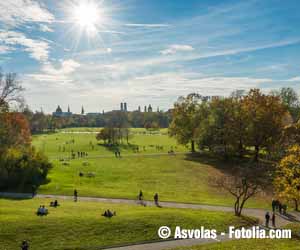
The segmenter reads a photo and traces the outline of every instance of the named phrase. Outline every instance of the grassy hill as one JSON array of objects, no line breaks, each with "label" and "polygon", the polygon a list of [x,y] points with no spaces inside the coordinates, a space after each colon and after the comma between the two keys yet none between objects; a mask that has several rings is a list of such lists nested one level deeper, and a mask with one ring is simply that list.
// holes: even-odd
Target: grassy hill
[{"label": "grassy hill", "polygon": [[[122,158],[116,158],[112,150],[102,145],[95,139],[96,135],[95,131],[101,130],[94,128],[87,130],[74,128],[61,131],[57,133],[34,136],[33,143],[38,149],[44,151],[52,161],[54,166],[49,175],[49,183],[41,186],[38,192],[43,193],[63,194],[72,195],[75,188],[79,190],[79,194],[83,196],[94,196],[136,199],[139,190],[143,190],[146,199],[152,200],[154,193],[158,192],[161,200],[168,201],[225,205],[233,205],[233,199],[229,194],[211,186],[208,179],[220,172],[220,162],[210,162],[205,159],[195,159],[183,154],[171,155],[166,154],[171,149],[180,153],[187,153],[188,149],[182,145],[178,145],[173,138],[168,137],[166,130],[148,133],[145,129],[132,129],[133,137],[130,141],[131,145],[138,145],[140,149],[139,153],[134,152],[130,145],[124,144],[120,147]],[[270,196],[262,196],[250,201],[246,206],[257,207],[269,207]],[[77,158],[77,151],[84,151],[88,153],[88,158]],[[72,149],[76,154],[76,159],[70,159]],[[86,177],[90,172],[94,177]],[[83,177],[78,176],[81,171]]]},{"label": "grassy hill", "polygon": [[[202,211],[196,210],[147,207],[91,202],[81,202],[75,203],[71,201],[58,201],[61,205],[56,208],[50,208],[48,215],[43,217],[34,215],[39,205],[48,205],[51,200],[47,199],[21,200],[14,200],[0,199],[0,235],[1,249],[10,250],[18,249],[21,241],[25,239],[29,241],[30,245],[30,250],[63,250],[86,249],[90,247],[97,247],[153,240],[158,240],[157,232],[158,228],[163,225],[173,228],[178,225],[187,228],[196,228],[201,225],[207,228],[214,228],[218,230],[226,230],[228,225],[245,226],[249,225],[249,219],[237,218],[230,213]],[[110,219],[106,218],[100,215],[107,209],[117,212],[117,216]]]}]

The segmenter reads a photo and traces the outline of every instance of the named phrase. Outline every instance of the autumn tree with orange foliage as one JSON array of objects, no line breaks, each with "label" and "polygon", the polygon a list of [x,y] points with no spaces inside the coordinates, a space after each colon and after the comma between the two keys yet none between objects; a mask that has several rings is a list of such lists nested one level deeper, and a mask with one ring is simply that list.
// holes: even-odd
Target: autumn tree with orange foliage
[{"label": "autumn tree with orange foliage", "polygon": [[36,151],[31,145],[31,135],[29,123],[25,115],[18,112],[10,112],[9,107],[9,103],[18,103],[23,100],[21,94],[22,88],[15,74],[6,74],[6,76],[0,73],[0,190],[26,191],[31,190],[33,186],[36,187],[46,181],[47,174],[51,166],[47,159],[43,154]]}]

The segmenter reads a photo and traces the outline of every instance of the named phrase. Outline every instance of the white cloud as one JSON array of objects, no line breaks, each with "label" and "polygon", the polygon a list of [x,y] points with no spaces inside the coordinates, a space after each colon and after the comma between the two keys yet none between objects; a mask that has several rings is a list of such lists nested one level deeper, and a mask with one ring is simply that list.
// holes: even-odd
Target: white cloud
[{"label": "white cloud", "polygon": [[43,66],[42,71],[49,74],[56,75],[66,75],[71,73],[75,71],[76,69],[76,68],[80,67],[80,64],[78,62],[71,59],[66,60],[62,61],[60,66],[58,69],[54,67],[51,63],[47,63]]},{"label": "white cloud", "polygon": [[172,55],[177,53],[178,52],[185,52],[192,51],[195,49],[191,46],[189,45],[185,45],[173,44],[175,45],[170,45],[167,49],[160,51],[161,54],[166,55]]},{"label": "white cloud", "polygon": [[14,49],[10,47],[5,45],[0,45],[0,54],[6,53],[11,51],[12,50]]},{"label": "white cloud", "polygon": [[54,30],[48,26],[44,24],[40,24],[40,27],[39,27],[42,32],[54,32]]},{"label": "white cloud", "polygon": [[78,62],[71,59],[66,60],[62,61],[59,67],[55,67],[54,65],[49,62],[47,62],[42,66],[41,71],[40,73],[32,74],[28,74],[27,77],[32,78],[38,81],[43,82],[48,82],[55,83],[58,85],[63,85],[67,83],[72,83],[73,79],[71,78],[70,74],[74,72],[80,65]]},{"label": "white cloud", "polygon": [[34,40],[26,37],[23,33],[12,31],[8,31],[0,30],[0,43],[4,44],[4,46],[10,48],[10,50],[14,50],[16,46],[20,46],[23,47],[23,51],[25,51],[29,53],[30,57],[31,57],[39,61],[45,61],[48,59],[49,49],[49,45],[47,42],[39,40]]},{"label": "white cloud", "polygon": [[294,77],[287,80],[289,82],[300,82],[300,76],[298,77]]},{"label": "white cloud", "polygon": [[37,1],[29,0],[0,0],[0,23],[10,26],[17,26],[23,24],[27,22],[39,22],[50,23],[54,21],[54,16],[45,8]]}]

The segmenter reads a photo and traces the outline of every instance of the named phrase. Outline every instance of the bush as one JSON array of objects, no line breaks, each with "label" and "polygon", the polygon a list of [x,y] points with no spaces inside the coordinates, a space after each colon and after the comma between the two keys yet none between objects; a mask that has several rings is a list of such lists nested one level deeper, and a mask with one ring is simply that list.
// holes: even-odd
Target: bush
[{"label": "bush", "polygon": [[36,151],[33,147],[19,148],[14,147],[7,150],[0,155],[0,190],[16,190],[20,191],[29,190],[34,186],[36,187],[46,182],[47,175],[52,166],[49,162],[47,158],[41,153]]}]

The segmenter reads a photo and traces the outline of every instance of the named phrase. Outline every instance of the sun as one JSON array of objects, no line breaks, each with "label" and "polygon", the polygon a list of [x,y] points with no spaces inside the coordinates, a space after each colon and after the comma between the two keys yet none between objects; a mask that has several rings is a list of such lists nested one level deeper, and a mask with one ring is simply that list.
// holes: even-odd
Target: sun
[{"label": "sun", "polygon": [[89,32],[96,32],[98,27],[102,24],[101,14],[101,9],[97,4],[93,2],[85,1],[86,2],[82,2],[77,5],[73,6],[72,14],[72,18],[76,24],[80,26],[83,29]]}]

